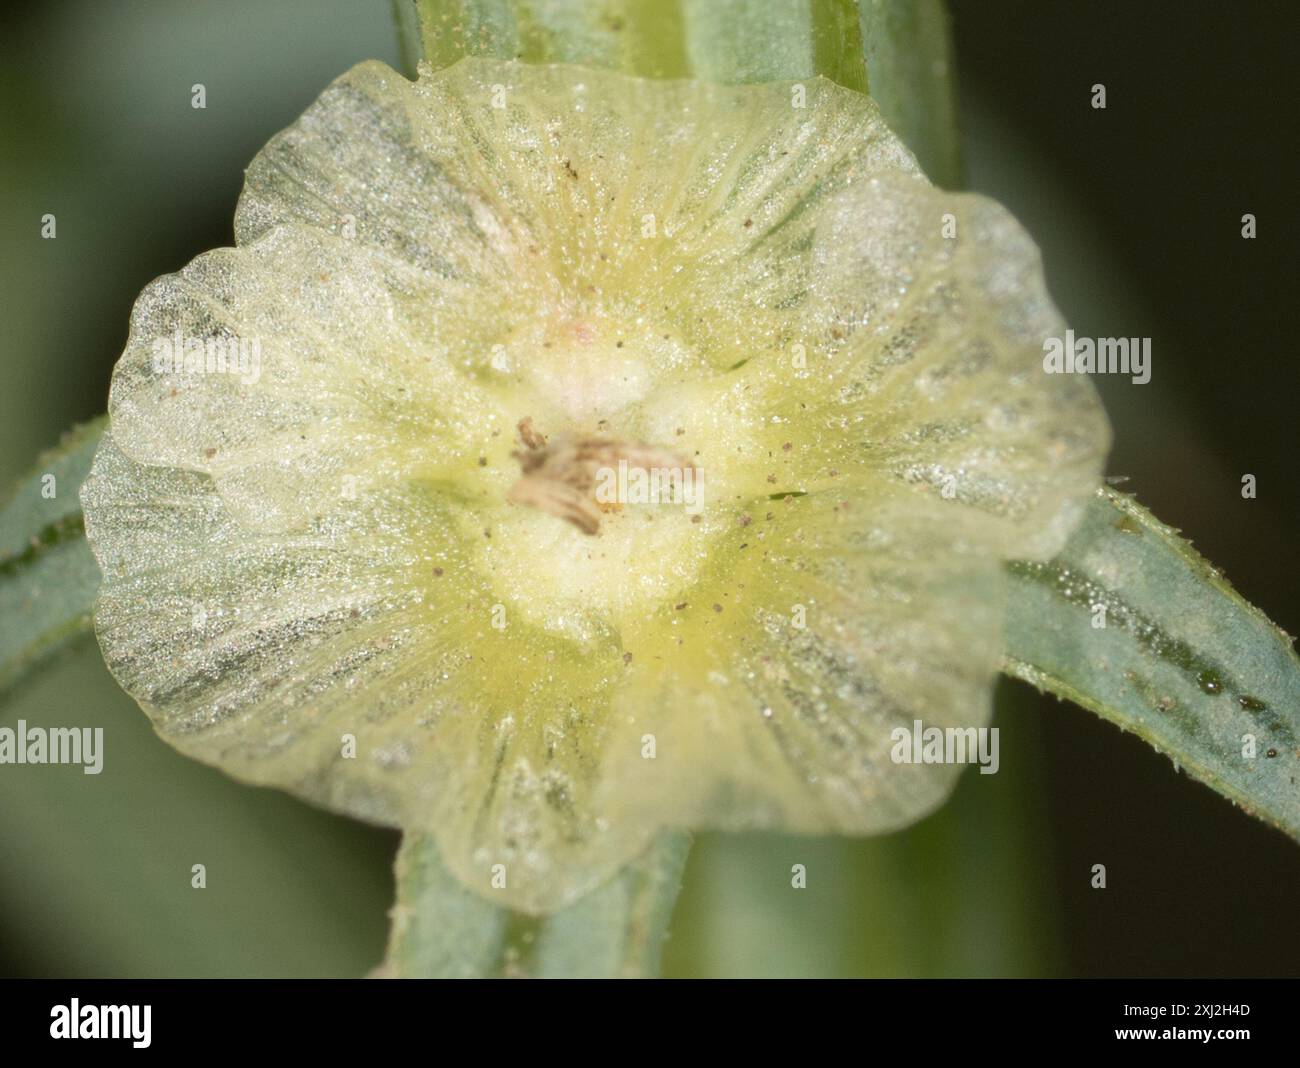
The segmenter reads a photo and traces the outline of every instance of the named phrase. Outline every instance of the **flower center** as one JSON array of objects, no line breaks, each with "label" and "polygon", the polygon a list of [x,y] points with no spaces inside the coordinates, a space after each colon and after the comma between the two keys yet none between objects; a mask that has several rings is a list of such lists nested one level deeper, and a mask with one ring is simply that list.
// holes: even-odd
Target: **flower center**
[{"label": "flower center", "polygon": [[702,504],[702,472],[690,461],[669,449],[602,436],[563,435],[550,442],[533,427],[531,417],[526,417],[517,425],[523,450],[514,452],[523,474],[510,490],[507,499],[568,521],[587,535],[599,533],[602,512],[619,512],[625,504],[665,504],[692,507]]},{"label": "flower center", "polygon": [[565,314],[520,330],[505,346],[512,387],[502,398],[516,427],[518,477],[502,491],[505,507],[493,514],[490,537],[479,536],[479,562],[503,604],[511,604],[530,623],[585,643],[644,615],[658,602],[676,602],[698,579],[720,520],[704,507],[704,460],[688,445],[692,399],[663,392],[698,373],[700,361],[667,331],[649,326],[636,317],[628,321],[588,314]]}]

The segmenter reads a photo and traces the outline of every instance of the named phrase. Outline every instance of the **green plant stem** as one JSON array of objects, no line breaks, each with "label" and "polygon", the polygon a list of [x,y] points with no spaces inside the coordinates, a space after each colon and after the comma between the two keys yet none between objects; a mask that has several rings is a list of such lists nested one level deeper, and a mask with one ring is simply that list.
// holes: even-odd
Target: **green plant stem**
[{"label": "green plant stem", "polygon": [[[933,181],[953,187],[959,179],[949,23],[943,0],[732,0],[468,0],[396,0],[400,33],[404,43],[418,35],[422,57],[436,70],[471,55],[536,63],[566,62],[607,68],[650,78],[693,78],[728,84],[824,77],[853,90],[872,93],[887,120],[909,146]],[[404,46],[408,74],[414,77],[417,58]]]},{"label": "green plant stem", "polygon": [[388,955],[381,976],[395,978],[473,978],[496,977],[579,978],[648,978],[658,974],[660,958],[688,849],[688,835],[666,831],[636,860],[605,884],[568,908],[540,920],[514,915],[468,889],[442,864],[433,835],[412,831],[404,836],[396,864],[397,903],[394,907]]},{"label": "green plant stem", "polygon": [[469,54],[536,63],[578,63],[650,78],[694,78],[724,83],[755,82],[825,76],[859,92],[867,89],[856,0],[805,0],[796,4],[753,0],[606,0],[602,3],[543,0],[416,0],[424,56],[436,70]]}]

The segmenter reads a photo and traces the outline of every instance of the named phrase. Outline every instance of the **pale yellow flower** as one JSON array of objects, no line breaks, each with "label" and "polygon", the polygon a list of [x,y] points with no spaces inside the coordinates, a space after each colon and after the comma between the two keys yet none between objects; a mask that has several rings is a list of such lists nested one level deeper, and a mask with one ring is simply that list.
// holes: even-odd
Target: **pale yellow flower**
[{"label": "pale yellow flower", "polygon": [[[83,494],[88,534],[106,576],[95,620],[108,665],[172,745],[247,782],[274,785],[361,819],[434,831],[447,861],[467,884],[514,907],[547,912],[595,886],[666,826],[869,833],[904,826],[941,802],[961,768],[891,761],[893,727],[984,725],[1001,652],[1002,561],[1052,554],[1097,483],[1109,432],[1090,383],[1042,372],[1042,342],[1065,328],[1044,289],[1036,247],[996,203],[933,188],[867,98],[824,81],[739,87],[643,80],[577,68],[466,61],[412,84],[378,62],[348,72],[252,162],[236,219],[237,247],[207,253],[141,295],[110,397],[111,425]],[[592,502],[596,470],[652,457],[703,472],[704,506]]]}]

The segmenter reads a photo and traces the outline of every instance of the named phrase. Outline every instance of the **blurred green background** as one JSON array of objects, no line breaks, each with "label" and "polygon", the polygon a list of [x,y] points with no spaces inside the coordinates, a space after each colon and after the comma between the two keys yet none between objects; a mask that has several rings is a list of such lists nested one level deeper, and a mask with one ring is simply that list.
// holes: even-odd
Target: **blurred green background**
[{"label": "blurred green background", "polygon": [[[1153,337],[1152,383],[1100,382],[1117,432],[1111,472],[1226,571],[1241,592],[1291,633],[1297,630],[1296,362],[1290,323],[1296,279],[1293,145],[1300,89],[1291,51],[1300,23],[1295,3],[957,1],[952,3],[966,184],[1006,202],[1042,244],[1051,290],[1079,334]],[[1138,742],[1083,711],[1006,682],[997,695],[1003,762],[998,776],[967,775],[946,808],[905,833],[863,841],[759,835],[698,837],[666,953],[667,975],[1297,975],[1300,846],[1250,820]],[[101,412],[133,299],[147,282],[210,247],[227,244],[244,164],[336,75],[362,58],[398,59],[388,0],[53,0],[7,5],[0,19],[0,355],[0,484],[12,483],[67,426]],[[396,835],[317,812],[274,792],[241,787],[169,750],[107,675],[91,642],[29,680],[0,711],[0,722],[105,727],[106,769],[95,778],[74,767],[0,767],[0,974],[34,976],[340,976],[365,974],[382,956]],[[1240,238],[1242,213],[1258,215],[1258,239]],[[1259,499],[1240,498],[1242,474],[1257,475]],[[57,240],[40,239],[40,217],[57,215]],[[1089,869],[1106,864],[1108,889],[1090,889]],[[789,887],[794,863],[807,865],[808,889]],[[1095,82],[1107,85],[1107,110],[1089,107]],[[207,866],[207,890],[190,889],[194,863]],[[206,85],[207,109],[190,107],[192,84]]]}]

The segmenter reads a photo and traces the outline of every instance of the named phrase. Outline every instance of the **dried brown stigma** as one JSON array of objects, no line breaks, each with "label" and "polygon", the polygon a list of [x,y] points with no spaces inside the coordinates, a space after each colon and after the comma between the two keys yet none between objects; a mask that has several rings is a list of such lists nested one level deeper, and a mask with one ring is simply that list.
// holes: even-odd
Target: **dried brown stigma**
[{"label": "dried brown stigma", "polygon": [[655,469],[694,470],[694,465],[671,450],[639,442],[625,442],[606,436],[558,435],[550,442],[533,427],[531,417],[524,417],[517,427],[522,448],[511,454],[520,462],[521,476],[507,493],[510,502],[534,508],[572,523],[587,535],[598,535],[602,513],[619,505],[598,500],[595,492],[601,471],[616,471],[622,461],[628,468]]}]

